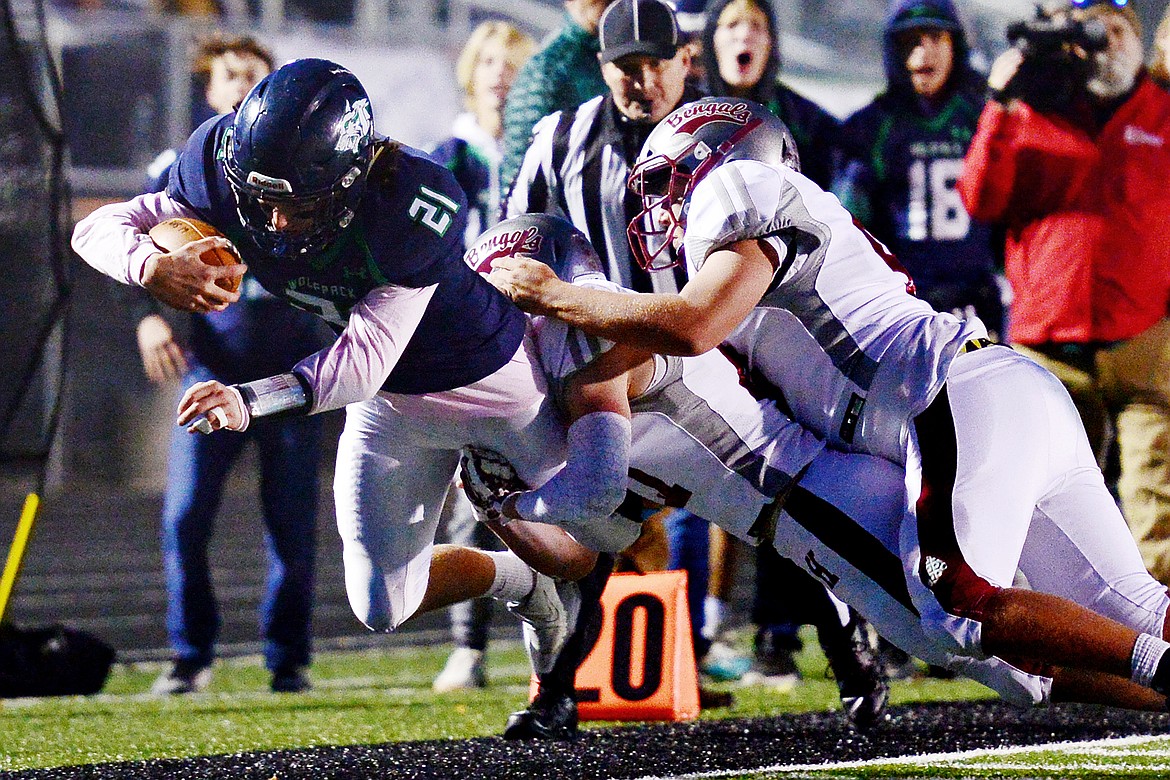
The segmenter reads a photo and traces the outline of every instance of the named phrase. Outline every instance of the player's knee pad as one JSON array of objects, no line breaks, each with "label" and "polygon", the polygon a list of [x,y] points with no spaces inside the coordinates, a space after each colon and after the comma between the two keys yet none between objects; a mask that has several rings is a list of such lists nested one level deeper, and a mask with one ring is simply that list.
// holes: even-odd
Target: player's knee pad
[{"label": "player's knee pad", "polygon": [[372,631],[390,632],[395,630],[418,610],[426,589],[429,569],[423,566],[421,576],[416,567],[403,566],[386,575],[376,566],[360,571],[353,571],[347,564],[346,571],[346,582],[347,596],[355,616]]},{"label": "player's knee pad", "polygon": [[378,604],[373,600],[355,596],[351,594],[349,598],[351,608],[356,616],[368,629],[378,632],[390,632],[396,627],[391,611]]},{"label": "player's knee pad", "polygon": [[349,597],[351,608],[358,619],[372,631],[381,632],[392,632],[414,614],[418,607],[418,603],[409,606],[386,597],[385,591],[380,594],[375,591],[356,596],[351,593]]}]

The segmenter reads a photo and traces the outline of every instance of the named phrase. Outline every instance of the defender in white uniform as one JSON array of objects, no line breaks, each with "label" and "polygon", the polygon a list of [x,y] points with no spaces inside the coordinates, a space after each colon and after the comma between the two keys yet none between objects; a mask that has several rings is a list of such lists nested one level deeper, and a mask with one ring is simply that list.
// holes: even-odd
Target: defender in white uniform
[{"label": "defender in white uniform", "polygon": [[853,223],[852,217],[834,197],[791,168],[735,159],[711,171],[691,197],[684,245],[691,276],[695,275],[715,248],[754,238],[779,261],[771,286],[724,342],[746,358],[748,369],[760,373],[783,392],[796,418],[836,448],[873,454],[904,465],[908,445],[906,421],[923,412],[942,386],[951,361],[967,341],[988,336],[980,321],[939,313],[907,291],[908,277],[879,254],[881,247]]},{"label": "defender in white uniform", "polygon": [[[915,602],[934,599],[921,583],[905,581],[899,556],[905,470],[877,457],[833,451],[779,410],[774,400],[753,396],[749,383],[727,356],[715,350],[696,357],[643,356],[548,317],[534,317],[531,332],[553,398],[571,416],[582,395],[600,396],[598,376],[610,377],[619,396],[628,399],[631,432],[629,492],[654,505],[680,507],[699,513],[750,544],[772,542],[780,553],[803,564],[833,592],[854,606],[891,641],[920,658],[979,680],[1016,705],[1047,704],[1052,688],[1051,670],[1024,671],[994,656],[981,660],[955,655],[923,632]],[[1052,524],[1036,523],[1024,546],[1022,571],[1043,590],[1091,605],[1101,598],[1097,580],[1084,573],[1114,566],[1109,556],[1073,574],[1067,568],[1058,572],[1052,561],[1072,559],[1070,544]],[[590,288],[633,294],[604,279],[595,256],[583,242],[569,258],[542,251],[537,255],[565,279]],[[577,232],[567,223],[551,216],[529,215],[500,224],[501,232],[536,227],[547,241],[560,232]],[[559,505],[547,504],[542,511],[573,528],[591,524],[586,516],[572,516],[580,495]],[[504,515],[529,519],[522,494],[498,500]],[[1127,611],[1127,604],[1104,603],[1128,622],[1140,622],[1145,616]],[[493,259],[509,254],[496,250]],[[590,368],[608,363],[600,372]]]},{"label": "defender in white uniform", "polygon": [[[493,277],[506,292],[530,311],[563,319],[593,335],[659,352],[696,355],[726,340],[745,358],[748,374],[768,381],[787,401],[795,420],[839,447],[875,454],[907,467],[906,518],[900,530],[899,555],[924,632],[956,654],[979,658],[995,655],[1033,669],[1051,665],[1111,674],[1116,684],[1095,695],[1143,697],[1137,684],[1170,691],[1170,663],[1156,676],[1165,651],[1167,594],[1143,569],[1124,524],[1081,442],[1084,435],[1068,396],[1037,367],[1003,347],[988,347],[980,325],[935,312],[907,293],[908,279],[834,199],[797,173],[794,147],[785,127],[762,107],[743,100],[711,98],[678,109],[652,132],[630,180],[646,206],[629,230],[635,250],[649,267],[662,266],[666,251],[647,250],[665,244],[682,251],[694,272],[681,294],[631,296],[566,284],[547,269],[520,257],[498,261]],[[1087,565],[1096,594],[1079,600],[1112,620],[1062,597],[1011,587],[1028,537],[1047,524],[1066,540],[1064,566]],[[1162,706],[1162,697],[1146,697],[1144,706]],[[1060,698],[1083,698],[1087,693],[1072,691]]]}]

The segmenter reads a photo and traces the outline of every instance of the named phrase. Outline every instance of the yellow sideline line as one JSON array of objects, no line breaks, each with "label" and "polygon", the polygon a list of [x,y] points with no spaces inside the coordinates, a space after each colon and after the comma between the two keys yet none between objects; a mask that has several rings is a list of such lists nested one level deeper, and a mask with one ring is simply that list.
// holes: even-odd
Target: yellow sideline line
[{"label": "yellow sideline line", "polygon": [[9,550],[3,574],[0,578],[0,623],[2,623],[31,532],[36,516],[39,505],[39,496],[35,493],[29,493],[26,497],[20,519],[17,526],[12,545]]}]

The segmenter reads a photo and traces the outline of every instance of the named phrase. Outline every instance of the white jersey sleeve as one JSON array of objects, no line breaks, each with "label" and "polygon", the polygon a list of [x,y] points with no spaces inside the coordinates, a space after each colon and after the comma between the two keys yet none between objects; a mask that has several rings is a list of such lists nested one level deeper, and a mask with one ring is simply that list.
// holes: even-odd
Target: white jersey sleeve
[{"label": "white jersey sleeve", "polygon": [[786,217],[780,206],[782,194],[786,188],[786,168],[761,165],[742,166],[735,163],[726,163],[708,174],[695,190],[690,199],[684,236],[684,249],[689,272],[693,276],[713,251],[741,240],[770,236],[784,225]]},{"label": "white jersey sleeve", "polygon": [[327,411],[372,398],[380,389],[395,366],[418,326],[437,287],[411,288],[387,285],[372,289],[351,310],[345,329],[331,345],[298,362],[294,370],[308,382],[313,392],[313,402],[310,413]]},{"label": "white jersey sleeve", "polygon": [[144,267],[149,258],[160,251],[148,235],[150,227],[173,217],[196,218],[194,212],[161,192],[141,195],[126,202],[111,204],[99,208],[80,221],[75,227],[72,239],[72,248],[89,265],[120,283],[141,286]]},{"label": "white jersey sleeve", "polygon": [[712,252],[737,240],[760,237],[775,248],[780,260],[771,289],[727,340],[754,373],[767,379],[785,396],[796,420],[839,448],[875,454],[904,464],[909,422],[927,406],[943,385],[950,363],[966,340],[987,336],[978,319],[961,320],[951,314],[939,313],[907,291],[908,277],[883,246],[862,229],[835,197],[789,167],[738,160],[720,165],[695,188],[689,208],[684,244],[694,274]]}]

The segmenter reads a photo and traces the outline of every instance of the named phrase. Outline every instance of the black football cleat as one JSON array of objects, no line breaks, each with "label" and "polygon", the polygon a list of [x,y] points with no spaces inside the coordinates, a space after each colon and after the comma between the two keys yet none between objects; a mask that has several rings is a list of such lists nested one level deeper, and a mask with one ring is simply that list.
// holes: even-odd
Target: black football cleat
[{"label": "black football cleat", "polygon": [[886,670],[879,653],[876,633],[867,621],[851,609],[851,618],[848,625],[835,632],[819,628],[818,633],[821,644],[836,679],[844,712],[850,723],[860,730],[868,729],[887,717],[885,712],[889,691]]},{"label": "black football cleat", "polygon": [[564,740],[574,738],[578,732],[578,713],[576,703],[572,697],[566,694],[552,694],[540,693],[527,709],[512,713],[509,717],[502,738],[509,740]]},{"label": "black football cleat", "polygon": [[878,644],[880,661],[884,666],[888,680],[908,680],[920,676],[918,665],[912,656],[894,645],[884,638],[879,636]]}]

